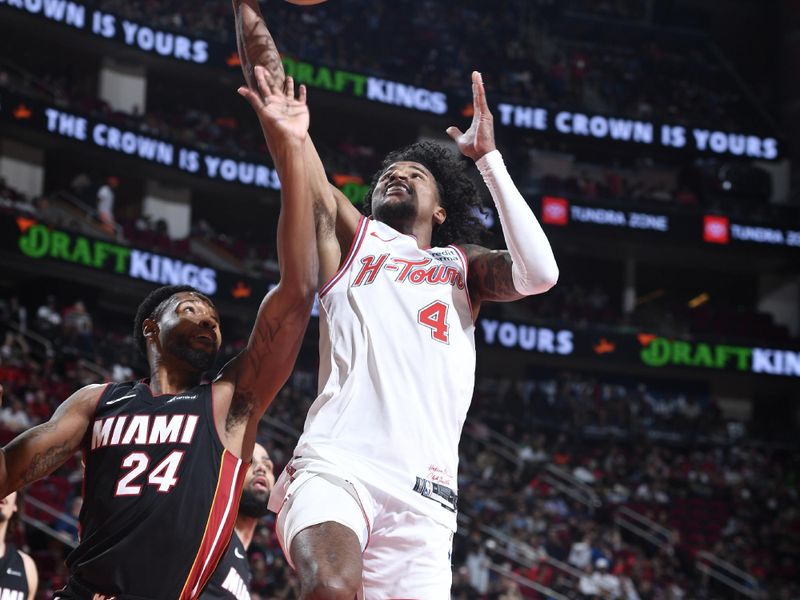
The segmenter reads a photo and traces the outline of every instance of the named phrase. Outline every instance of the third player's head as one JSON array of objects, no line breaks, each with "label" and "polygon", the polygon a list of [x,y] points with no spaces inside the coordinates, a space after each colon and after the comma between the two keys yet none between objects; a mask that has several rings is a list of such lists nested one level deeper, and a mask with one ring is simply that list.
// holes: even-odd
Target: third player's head
[{"label": "third player's head", "polygon": [[217,309],[209,298],[190,286],[164,286],[153,291],[143,300],[137,311],[134,326],[134,338],[139,348],[151,364],[154,358],[168,365],[174,365],[180,369],[202,373],[212,367],[221,343],[221,333]]},{"label": "third player's head", "polygon": [[17,510],[17,492],[13,492],[1,500],[0,501],[0,524],[8,522]]},{"label": "third player's head", "polygon": [[389,154],[373,178],[367,197],[365,212],[378,220],[406,233],[408,226],[418,226],[424,230],[431,229],[431,245],[440,246],[452,243],[474,242],[481,236],[482,226],[476,215],[482,205],[476,189],[466,172],[464,160],[444,147],[432,142],[418,142]]},{"label": "third player's head", "polygon": [[263,445],[256,443],[254,448],[252,460],[246,476],[241,498],[239,510],[240,515],[259,519],[267,513],[267,505],[272,488],[275,482],[272,461],[266,449]]}]

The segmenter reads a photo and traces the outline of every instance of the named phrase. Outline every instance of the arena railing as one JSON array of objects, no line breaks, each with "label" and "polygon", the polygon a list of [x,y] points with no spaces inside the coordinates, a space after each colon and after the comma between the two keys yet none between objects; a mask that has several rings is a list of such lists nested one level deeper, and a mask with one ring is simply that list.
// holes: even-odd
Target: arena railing
[{"label": "arena railing", "polygon": [[[530,556],[534,551],[532,547],[510,536],[495,528],[480,524],[477,529],[495,542],[495,547],[493,551],[525,568],[530,568],[538,562],[533,559],[525,560],[521,557]],[[541,561],[561,571],[577,578],[582,577],[582,571],[568,564],[546,555]],[[460,511],[457,520],[468,529],[473,518]],[[513,554],[506,548],[514,548]]]},{"label": "arena railing", "polygon": [[602,501],[596,492],[587,484],[581,481],[564,469],[550,463],[545,468],[546,473],[542,475],[542,480],[563,493],[593,510],[602,506]]},{"label": "arena railing", "polygon": [[35,356],[37,354],[42,358],[48,358],[54,356],[54,346],[50,340],[39,334],[22,327],[20,323],[13,321],[9,321],[8,326],[16,332],[16,333],[25,337],[28,342],[34,342],[35,346],[40,350],[38,353],[34,352]]},{"label": "arena railing", "polygon": [[656,547],[667,552],[671,555],[674,553],[674,536],[672,531],[646,516],[628,507],[622,506],[616,512],[614,518],[614,523],[618,526],[647,541]]},{"label": "arena railing", "polygon": [[[23,513],[21,517],[23,522],[43,532],[53,538],[73,548],[77,547],[77,542],[64,533],[56,530],[40,520]],[[71,515],[57,510],[35,498],[28,495],[25,499],[25,504],[47,513],[66,523],[77,527],[78,523]]]},{"label": "arena railing", "polygon": [[[38,333],[22,328],[18,322],[9,321],[8,326],[20,335],[24,336],[29,342],[34,342],[41,351],[33,353],[43,359],[49,358],[55,355],[55,350],[51,341]],[[79,366],[91,372],[104,382],[111,380],[111,373],[99,365],[85,358],[81,358],[78,362]]]},{"label": "arena railing", "polygon": [[501,577],[511,580],[519,586],[523,586],[545,595],[548,600],[570,600],[569,598],[551,588],[530,579],[498,566],[490,563],[487,568]]},{"label": "arena railing", "polygon": [[78,362],[78,366],[91,372],[104,382],[111,380],[111,373],[105,369],[101,366],[95,363],[84,358],[80,358]]},{"label": "arena railing", "polygon": [[737,592],[749,598],[764,598],[760,585],[754,577],[728,562],[707,551],[701,550],[696,553],[695,562],[696,568],[707,577],[713,578]]},{"label": "arena railing", "polygon": [[[716,579],[737,592],[751,598],[759,598],[759,584],[755,578],[726,561],[707,551],[701,550],[696,553],[695,567],[705,575]],[[652,544],[656,547],[670,554],[674,554],[674,535],[672,531],[638,512],[626,507],[620,507],[616,512],[614,519],[615,524]],[[743,581],[746,585],[740,583],[736,580]]]},{"label": "arena railing", "polygon": [[[544,563],[569,575],[579,580],[582,574],[578,569],[546,555],[539,560],[533,559],[524,559],[532,554],[532,548],[492,528],[480,525],[478,529],[490,539],[486,543],[493,542],[491,546],[486,545],[492,553],[502,557],[508,561],[528,570],[539,563]],[[542,584],[491,563],[489,569],[509,578],[518,577],[515,581],[548,595],[547,597],[564,598],[560,593]],[[471,518],[459,512],[458,519],[459,525],[458,534],[467,539]],[[572,588],[577,588],[578,582],[570,582]],[[514,548],[514,552],[508,550],[509,547]]]},{"label": "arena railing", "polygon": [[[69,192],[62,190],[52,195],[52,198],[59,200],[67,205],[71,210],[75,211],[81,216],[90,220],[87,222],[80,222],[82,226],[90,229],[87,233],[98,235],[105,237],[111,237],[119,241],[124,239],[122,227],[116,223],[105,223],[101,220],[97,211]],[[108,227],[112,227],[113,236],[109,236]]]},{"label": "arena railing", "polygon": [[[492,438],[491,435],[485,437],[476,433],[466,426],[463,430],[463,435],[480,443],[488,448],[497,455],[517,466],[519,466],[521,462],[517,454],[498,444],[491,442]],[[486,430],[491,431],[487,427]]]}]

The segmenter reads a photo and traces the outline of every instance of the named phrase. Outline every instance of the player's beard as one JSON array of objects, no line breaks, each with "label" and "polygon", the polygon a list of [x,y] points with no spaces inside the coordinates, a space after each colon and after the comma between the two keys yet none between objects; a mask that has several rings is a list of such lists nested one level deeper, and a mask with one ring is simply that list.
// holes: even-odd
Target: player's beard
[{"label": "player's beard", "polygon": [[376,206],[373,211],[373,216],[376,220],[390,225],[411,222],[415,221],[417,214],[417,204],[416,199],[413,195],[409,195],[400,201],[394,199],[388,202],[384,201]]},{"label": "player's beard", "polygon": [[257,491],[245,488],[242,493],[239,507],[239,511],[242,515],[253,518],[261,518],[269,512],[267,507],[269,496],[269,491]]},{"label": "player's beard", "polygon": [[180,340],[176,340],[168,345],[168,350],[176,357],[185,361],[200,373],[208,371],[213,365],[217,354],[216,349],[212,350],[199,350],[191,347],[187,341]]}]

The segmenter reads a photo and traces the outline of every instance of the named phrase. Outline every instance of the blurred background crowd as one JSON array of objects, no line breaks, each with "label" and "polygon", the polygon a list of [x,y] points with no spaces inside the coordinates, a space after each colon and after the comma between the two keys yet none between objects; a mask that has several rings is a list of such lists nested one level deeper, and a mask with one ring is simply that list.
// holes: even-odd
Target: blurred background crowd
[{"label": "blurred background crowd", "polygon": [[[565,356],[479,344],[477,386],[460,447],[459,528],[453,550],[453,599],[596,599],[657,600],[743,598],[800,599],[800,453],[798,449],[800,366],[800,199],[791,151],[797,132],[800,11],[791,1],[509,0],[500,6],[483,2],[335,0],[306,9],[273,0],[261,5],[286,60],[384,79],[448,95],[450,112],[443,117],[311,87],[312,133],[332,180],[360,205],[369,180],[388,150],[419,139],[442,140],[445,126],[469,119],[469,71],[483,71],[491,104],[503,103],[777,138],[781,151],[774,161],[497,126],[498,143],[517,185],[537,213],[549,197],[608,214],[637,212],[664,216],[671,225],[667,233],[603,227],[601,222],[553,223],[541,217],[558,259],[562,278],[551,293],[512,304],[486,306],[482,316],[545,330],[592,334],[603,341],[646,334],[698,345],[786,350],[781,374],[743,372],[691,354],[658,371],[635,361],[603,362],[614,343],[598,344],[592,356]],[[221,363],[243,347],[260,295],[278,278],[274,237],[279,191],[208,179],[29,128],[23,107],[50,106],[183,147],[269,166],[264,141],[248,106],[235,95],[240,73],[146,54],[114,40],[104,41],[0,2],[0,261],[4,274],[0,287],[0,443],[45,420],[79,385],[144,377],[147,368],[133,346],[131,327],[136,305],[153,285],[102,270],[21,254],[16,234],[30,223],[214,269],[220,282],[236,281],[236,288],[216,290],[224,341]],[[11,537],[30,550],[40,569],[40,597],[47,597],[65,581],[64,557],[77,538],[82,470],[77,456],[52,476],[30,486]],[[230,3],[207,0],[94,0],[86,6],[159,30],[185,35],[236,52]],[[313,320],[295,372],[261,423],[277,471],[288,461],[317,388],[317,334]],[[274,538],[272,516],[265,517],[248,552],[254,575],[252,598],[294,598],[299,587]],[[700,225],[709,216],[746,224],[767,237],[777,232],[796,243],[712,242]],[[487,199],[487,244],[503,243]]]}]

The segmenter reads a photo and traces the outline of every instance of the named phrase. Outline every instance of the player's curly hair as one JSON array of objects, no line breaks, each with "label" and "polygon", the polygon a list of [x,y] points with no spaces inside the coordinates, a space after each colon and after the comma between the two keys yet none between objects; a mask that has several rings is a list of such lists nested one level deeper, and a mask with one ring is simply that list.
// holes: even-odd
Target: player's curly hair
[{"label": "player's curly hair", "polygon": [[165,301],[175,294],[182,292],[192,292],[207,302],[210,306],[214,307],[214,303],[205,295],[192,286],[188,285],[172,285],[160,287],[149,293],[139,305],[134,321],[134,329],[133,333],[135,344],[146,360],[147,358],[147,349],[146,340],[143,331],[143,323],[145,319],[150,318],[158,319],[161,315]]},{"label": "player's curly hair", "polygon": [[485,234],[485,230],[477,215],[483,205],[476,187],[466,171],[469,159],[455,154],[443,146],[429,141],[421,141],[391,152],[385,158],[380,168],[373,177],[366,195],[363,210],[366,215],[371,215],[371,199],[379,178],[391,164],[401,161],[410,161],[417,162],[425,166],[435,178],[438,188],[441,206],[448,212],[444,223],[433,227],[431,246],[445,246],[449,244],[468,243],[477,243]]}]

